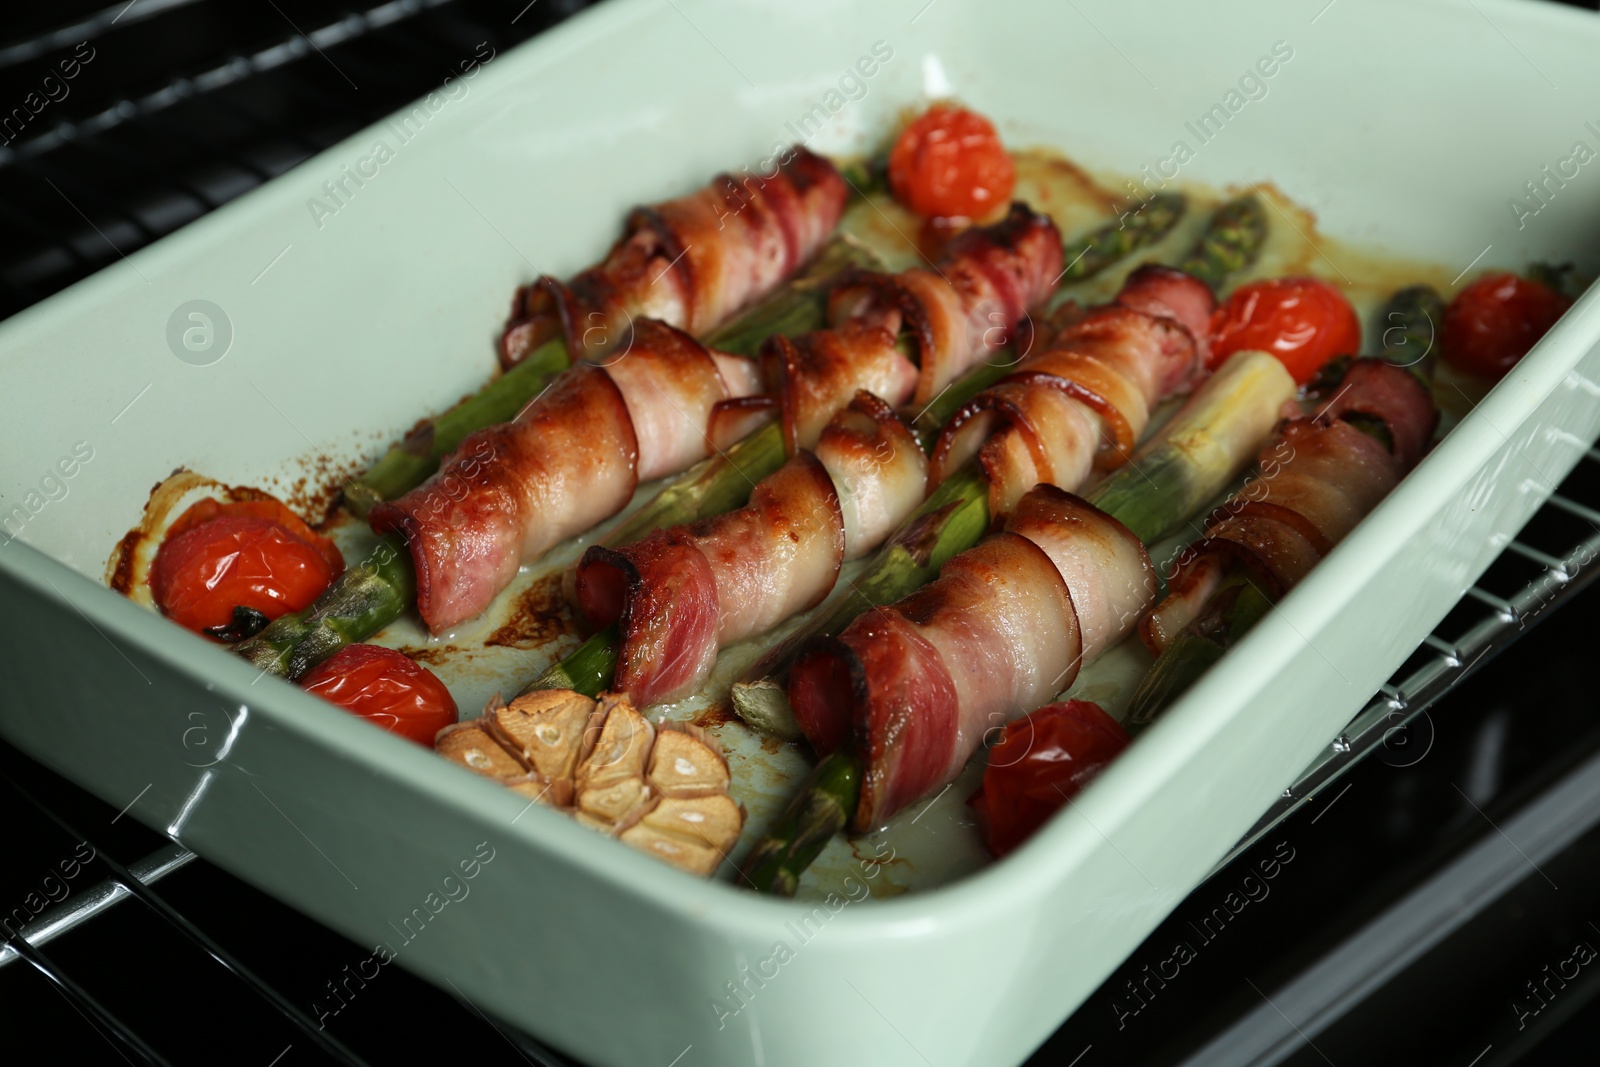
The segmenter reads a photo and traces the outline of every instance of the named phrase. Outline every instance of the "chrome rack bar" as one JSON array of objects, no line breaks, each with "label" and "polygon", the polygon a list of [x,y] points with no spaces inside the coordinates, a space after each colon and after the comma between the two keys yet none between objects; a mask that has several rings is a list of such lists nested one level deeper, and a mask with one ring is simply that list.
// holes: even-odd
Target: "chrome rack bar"
[{"label": "chrome rack bar", "polygon": [[[268,1003],[323,1051],[338,1062],[362,1066],[365,1061],[305,1013],[274,987],[262,979],[114,858],[15,781],[6,776],[7,784],[27,803],[75,840],[87,842],[95,851],[97,860],[109,869],[114,880]],[[16,937],[11,944],[26,958],[39,951]],[[58,982],[66,976],[46,971],[47,975]]]},{"label": "chrome rack bar", "polygon": [[[108,878],[46,910],[16,933],[18,939],[31,946],[41,946],[92,918],[133,894],[120,881]],[[174,842],[129,865],[128,873],[147,887],[196,859],[196,854]],[[11,944],[0,946],[0,968],[21,957],[20,951]]]}]

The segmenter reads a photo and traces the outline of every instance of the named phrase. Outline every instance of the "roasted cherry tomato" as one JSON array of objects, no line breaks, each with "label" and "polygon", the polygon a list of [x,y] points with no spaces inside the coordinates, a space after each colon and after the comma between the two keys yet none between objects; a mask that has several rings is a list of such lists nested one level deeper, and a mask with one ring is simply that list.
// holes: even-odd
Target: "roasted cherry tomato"
[{"label": "roasted cherry tomato", "polygon": [[367,644],[350,644],[309,671],[301,680],[302,688],[390,731],[429,747],[440,729],[457,721],[457,706],[445,685],[429,670],[395,649]]},{"label": "roasted cherry tomato", "polygon": [[982,218],[1008,202],[1015,183],[1015,168],[990,121],[975,112],[947,105],[936,105],[912,122],[897,139],[889,157],[889,181],[895,197],[912,210],[923,216]]},{"label": "roasted cherry tomato", "polygon": [[343,570],[344,562],[335,546],[279,501],[266,498],[230,503],[207,499],[193,505],[171,526],[156,555],[149,581],[156,604],[165,615],[187,628],[226,640],[239,640],[278,616],[307,607]]},{"label": "roasted cherry tomato", "polygon": [[1358,353],[1361,341],[1360,321],[1350,303],[1336,287],[1316,278],[1287,278],[1258,281],[1239,287],[1212,316],[1210,365],[1213,369],[1239,350],[1261,350],[1277,357],[1300,385],[1306,383],[1330,358]]},{"label": "roasted cherry tomato", "polygon": [[1070,700],[1042,708],[1006,726],[999,742],[991,748],[982,785],[969,801],[982,819],[986,844],[996,857],[1004,856],[1025,842],[1033,833],[1126,747],[1129,739],[1122,727],[1096,704],[1081,700]]},{"label": "roasted cherry tomato", "polygon": [[1504,272],[1483,278],[1464,288],[1447,306],[1440,334],[1441,353],[1448,362],[1464,372],[1498,380],[1549,330],[1571,304],[1569,299],[1544,284]]}]

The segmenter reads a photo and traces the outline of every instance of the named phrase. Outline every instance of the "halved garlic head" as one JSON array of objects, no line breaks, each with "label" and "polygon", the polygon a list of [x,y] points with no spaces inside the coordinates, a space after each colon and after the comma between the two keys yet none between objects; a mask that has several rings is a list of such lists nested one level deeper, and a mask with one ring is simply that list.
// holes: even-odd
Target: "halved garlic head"
[{"label": "halved garlic head", "polygon": [[446,728],[435,741],[436,752],[478,774],[494,779],[522,795],[566,812],[582,824],[701,877],[713,874],[742,832],[746,812],[729,795],[730,774],[715,738],[691,724],[668,723],[655,727],[623,697],[606,694],[597,702],[570,690],[544,690],[521,695],[508,704],[492,703],[481,718]]}]

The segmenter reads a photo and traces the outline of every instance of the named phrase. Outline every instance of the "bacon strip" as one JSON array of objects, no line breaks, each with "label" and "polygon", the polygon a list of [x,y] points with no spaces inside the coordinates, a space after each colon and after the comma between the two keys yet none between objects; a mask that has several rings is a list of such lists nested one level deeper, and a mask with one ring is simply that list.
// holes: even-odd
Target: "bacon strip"
[{"label": "bacon strip", "polygon": [[1114,303],[1084,314],[1057,334],[1046,349],[1023,360],[1015,372],[965,405],[948,423],[933,453],[932,480],[935,485],[975,457],[990,484],[990,514],[1003,517],[1035,484],[1052,484],[1070,489],[1080,486],[1095,468],[1108,469],[1123,463],[1143,433],[1155,406],[1174,393],[1189,388],[1204,365],[1205,340],[1214,300],[1204,283],[1171,268],[1150,265],[1132,273]]},{"label": "bacon strip", "polygon": [[376,506],[369,517],[375,533],[401,532],[415,565],[418,610],[426,624],[436,633],[478,615],[514,576],[523,560],[534,558],[574,531],[585,528],[622,508],[637,485],[637,441],[624,397],[607,371],[582,363],[568,371],[514,420],[470,434],[429,480],[397,500]]},{"label": "bacon strip", "polygon": [[622,236],[601,264],[583,271],[566,284],[547,276],[518,290],[499,348],[503,366],[513,366],[539,344],[563,335],[573,356],[600,354],[622,342],[632,321],[653,317],[700,335],[714,328],[743,307],[766,294],[819,250],[840,221],[850,190],[830,161],[796,145],[773,176],[724,174],[691,195],[631,212]]},{"label": "bacon strip", "polygon": [[1024,496],[1005,531],[946,562],[937,580],[893,606],[877,608],[857,618],[839,637],[814,640],[803,649],[790,674],[789,699],[801,728],[818,752],[825,753],[853,739],[866,767],[854,826],[861,831],[877,826],[911,802],[953,780],[989,730],[1046,701],[1073,682],[1081,664],[1122,639],[1154,599],[1153,571],[1143,545],[1120,523],[1070,493],[1042,485]]},{"label": "bacon strip", "polygon": [[[1061,267],[1060,235],[1049,218],[1017,203],[1003,221],[968,231],[947,245],[935,270],[916,268],[893,275],[864,271],[848,272],[829,294],[835,328],[790,339],[774,339],[763,352],[769,381],[780,403],[788,448],[811,448],[822,428],[859,388],[867,388],[892,406],[924,407],[950,384],[1028,328],[1027,310],[1047,298]],[[897,347],[908,341],[909,354]]]},{"label": "bacon strip", "polygon": [[518,567],[562,541],[617,513],[630,499],[639,481],[683,469],[710,453],[706,422],[715,404],[756,386],[748,362],[715,355],[678,329],[644,319],[635,328],[629,347],[602,366],[585,362],[566,371],[511,422],[472,433],[426,483],[402,497],[374,508],[369,519],[376,533],[403,533],[417,572],[417,607],[425,623],[436,633],[480,614],[517,573]]},{"label": "bacon strip", "polygon": [[[1234,574],[1245,573],[1269,598],[1277,599],[1295,585],[1386,496],[1419,458],[1436,425],[1437,414],[1427,390],[1410,373],[1374,358],[1353,363],[1332,403],[1316,415],[1287,422],[1260,454],[1260,472],[1208,518],[1203,538],[1181,554],[1168,584],[1168,595],[1140,624],[1141,638],[1158,655],[1195,618],[1221,584]],[[1347,421],[1353,415],[1379,420],[1389,432],[1392,448]]]},{"label": "bacon strip", "polygon": [[928,459],[907,425],[882,399],[864,390],[857,393],[849,407],[837,414],[820,435],[816,453],[832,480],[841,508],[846,561],[856,559],[879,546],[922,501],[926,492]]},{"label": "bacon strip", "polygon": [[907,426],[879,399],[864,391],[823,430],[816,454],[803,451],[756,487],[748,506],[712,519],[655,533],[636,544],[616,549],[594,546],[585,553],[576,573],[575,599],[590,621],[600,627],[617,621],[623,639],[614,687],[642,705],[674,701],[699,688],[709,676],[720,647],[760,633],[820,602],[835,585],[840,564],[877,546],[923,499],[927,459]]},{"label": "bacon strip", "polygon": [[639,481],[647,481],[685,469],[710,454],[712,446],[706,430],[713,407],[731,397],[741,397],[760,391],[759,372],[751,360],[712,352],[684,333],[653,320],[642,320],[635,328],[630,347],[620,352],[611,352],[601,363],[624,396],[637,438]]},{"label": "bacon strip", "polygon": [[831,477],[813,453],[801,452],[756,486],[746,507],[690,525],[658,531],[634,544],[615,549],[592,545],[580,562],[576,578],[576,601],[597,627],[617,622],[624,638],[613,686],[642,707],[678,699],[698,688],[713,667],[718,649],[817,604],[831,589],[844,556],[843,518]]}]

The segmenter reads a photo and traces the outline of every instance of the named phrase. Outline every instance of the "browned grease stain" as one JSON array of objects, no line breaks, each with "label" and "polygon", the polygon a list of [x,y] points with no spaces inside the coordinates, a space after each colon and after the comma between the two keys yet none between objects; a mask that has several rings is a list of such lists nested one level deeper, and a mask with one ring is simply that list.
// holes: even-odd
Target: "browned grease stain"
[{"label": "browned grease stain", "polygon": [[726,724],[735,723],[743,724],[741,720],[729,702],[716,702],[697,712],[691,720],[694,725],[707,729],[717,729]]},{"label": "browned grease stain", "polygon": [[296,461],[295,468],[299,473],[287,483],[282,499],[320,532],[326,533],[340,524],[345,514],[341,506],[344,486],[361,473],[360,469],[341,464],[319,450]]},{"label": "browned grease stain", "polygon": [[524,649],[537,648],[564,636],[572,630],[574,623],[572,611],[562,591],[562,573],[558,571],[541,578],[518,596],[505,623],[486,639],[485,645]]},{"label": "browned grease stain", "polygon": [[108,574],[107,583],[111,589],[125,596],[130,596],[135,583],[136,559],[139,549],[148,535],[145,530],[136,527],[124,535],[114,550],[108,562]]},{"label": "browned grease stain", "polygon": [[775,754],[784,748],[786,744],[784,740],[775,735],[767,734],[762,734],[759,739],[760,746],[765,753],[770,754]]},{"label": "browned grease stain", "polygon": [[435,665],[444,663],[461,651],[457,646],[451,645],[436,646],[406,647],[398,650],[419,663]]}]

